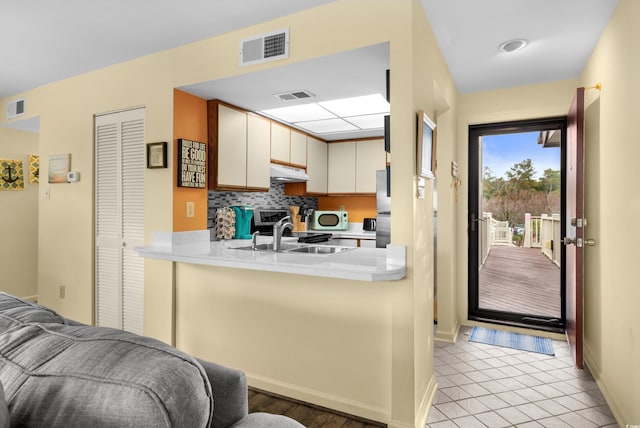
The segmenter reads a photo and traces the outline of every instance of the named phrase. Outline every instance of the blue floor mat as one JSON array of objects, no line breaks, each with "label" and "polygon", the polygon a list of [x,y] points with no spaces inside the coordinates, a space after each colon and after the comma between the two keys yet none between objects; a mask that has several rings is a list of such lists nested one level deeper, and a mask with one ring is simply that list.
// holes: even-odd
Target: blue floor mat
[{"label": "blue floor mat", "polygon": [[553,347],[552,340],[547,338],[491,329],[480,327],[473,327],[468,341],[511,348],[526,351],[534,352],[553,356],[555,353]]}]

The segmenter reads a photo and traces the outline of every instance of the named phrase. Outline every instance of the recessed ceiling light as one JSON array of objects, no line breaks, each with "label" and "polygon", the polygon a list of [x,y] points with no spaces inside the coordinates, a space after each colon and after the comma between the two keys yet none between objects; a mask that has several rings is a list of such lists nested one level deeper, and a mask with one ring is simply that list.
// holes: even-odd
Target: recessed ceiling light
[{"label": "recessed ceiling light", "polygon": [[344,120],[345,120],[361,129],[365,129],[369,130],[374,129],[384,129],[384,114],[376,114],[372,115],[366,115],[350,117],[345,117]]},{"label": "recessed ceiling light", "polygon": [[311,104],[307,104],[263,110],[262,113],[282,121],[291,123],[301,121],[307,121],[333,118],[337,117],[335,115],[318,105],[318,104],[313,103]]},{"label": "recessed ceiling light", "polygon": [[520,50],[524,48],[528,45],[528,41],[523,39],[518,39],[514,40],[511,40],[503,43],[499,46],[499,50],[502,52],[508,53]]},{"label": "recessed ceiling light", "polygon": [[319,105],[332,112],[337,116],[342,117],[380,113],[384,114],[389,112],[389,104],[385,98],[379,94],[373,94],[364,96],[327,101],[318,103]]},{"label": "recessed ceiling light", "polygon": [[333,133],[351,131],[358,131],[357,127],[339,118],[334,119],[322,120],[295,123],[296,126],[304,129],[312,133],[319,134]]}]

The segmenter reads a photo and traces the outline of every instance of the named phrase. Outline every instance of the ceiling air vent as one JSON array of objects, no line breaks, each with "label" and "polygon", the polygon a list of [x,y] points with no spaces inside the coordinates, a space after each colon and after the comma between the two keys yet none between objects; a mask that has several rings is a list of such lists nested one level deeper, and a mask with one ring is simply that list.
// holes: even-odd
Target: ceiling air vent
[{"label": "ceiling air vent", "polygon": [[282,101],[288,101],[302,99],[311,98],[315,96],[315,95],[305,90],[298,90],[300,91],[287,92],[285,93],[275,94],[273,95]]},{"label": "ceiling air vent", "polygon": [[21,116],[25,114],[25,101],[26,100],[22,99],[17,100],[8,102],[7,107],[7,119],[15,118]]},{"label": "ceiling air vent", "polygon": [[284,29],[257,36],[255,36],[241,40],[240,45],[240,65],[244,66],[267,62],[282,59],[288,58],[289,44],[289,29]]}]

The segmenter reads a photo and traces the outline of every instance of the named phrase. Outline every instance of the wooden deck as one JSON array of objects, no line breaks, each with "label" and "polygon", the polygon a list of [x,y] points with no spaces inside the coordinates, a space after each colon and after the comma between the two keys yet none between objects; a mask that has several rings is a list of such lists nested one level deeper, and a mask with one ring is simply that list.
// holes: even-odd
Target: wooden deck
[{"label": "wooden deck", "polygon": [[493,246],[485,263],[479,273],[479,308],[500,311],[557,318],[561,318],[560,277],[560,268],[542,254],[539,248],[526,248],[506,246]]}]

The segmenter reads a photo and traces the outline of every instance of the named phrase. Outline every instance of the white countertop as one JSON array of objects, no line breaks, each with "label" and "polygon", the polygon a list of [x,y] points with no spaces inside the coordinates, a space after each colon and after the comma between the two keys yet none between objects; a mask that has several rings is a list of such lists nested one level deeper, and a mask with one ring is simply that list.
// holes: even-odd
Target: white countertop
[{"label": "white countertop", "polygon": [[[251,245],[251,240],[210,241],[210,232],[205,230],[188,232],[157,232],[153,234],[151,245],[135,248],[141,257],[214,266],[288,273],[365,281],[384,281],[399,280],[405,276],[406,268],[406,246],[389,245],[386,249],[378,248],[356,248],[341,253],[329,254],[312,254],[264,251],[237,250],[233,248]],[[271,237],[258,237],[258,243],[271,243]],[[297,238],[283,238],[283,242],[297,242]]]},{"label": "white countertop", "polygon": [[316,232],[320,233],[324,232],[331,233],[333,239],[363,239],[376,240],[376,231],[363,231],[363,223],[349,222],[348,229],[346,230],[336,230],[322,231],[310,230],[310,232]]}]

